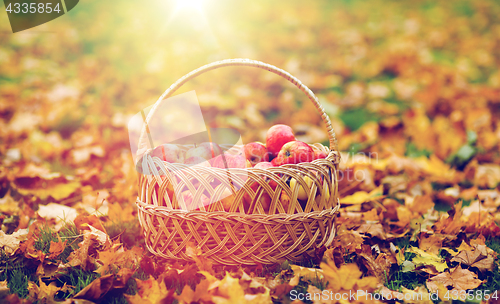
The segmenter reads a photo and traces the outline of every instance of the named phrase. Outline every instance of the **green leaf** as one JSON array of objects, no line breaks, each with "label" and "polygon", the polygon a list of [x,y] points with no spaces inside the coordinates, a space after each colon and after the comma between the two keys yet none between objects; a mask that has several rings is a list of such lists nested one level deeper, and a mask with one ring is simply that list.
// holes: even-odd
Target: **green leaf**
[{"label": "green leaf", "polygon": [[476,142],[478,137],[476,132],[472,131],[473,130],[468,130],[467,133],[467,143],[470,145],[475,145]]}]

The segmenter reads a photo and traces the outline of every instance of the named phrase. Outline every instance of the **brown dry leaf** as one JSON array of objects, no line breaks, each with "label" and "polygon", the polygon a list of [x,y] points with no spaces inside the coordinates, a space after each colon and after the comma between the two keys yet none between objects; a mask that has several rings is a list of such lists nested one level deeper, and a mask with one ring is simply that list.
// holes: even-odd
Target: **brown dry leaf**
[{"label": "brown dry leaf", "polygon": [[19,248],[20,243],[28,238],[28,229],[21,229],[9,235],[5,234],[4,231],[0,230],[0,248],[2,248],[5,253],[11,255]]},{"label": "brown dry leaf", "polygon": [[90,231],[85,230],[83,233],[84,235],[88,234],[92,236],[99,244],[105,248],[109,247],[111,243],[108,234],[90,225],[86,224],[90,230]]},{"label": "brown dry leaf", "polygon": [[423,214],[427,213],[430,209],[434,207],[434,203],[430,195],[422,195],[424,196],[417,195],[419,196],[415,196],[412,202],[408,207],[411,211],[419,214]]},{"label": "brown dry leaf", "polygon": [[84,234],[84,240],[79,244],[79,248],[71,253],[68,258],[68,262],[65,266],[75,267],[80,266],[84,270],[90,269],[93,270],[94,264],[94,258],[89,255],[89,249],[94,246],[96,242],[94,237],[90,234]]},{"label": "brown dry leaf", "polygon": [[332,247],[340,247],[345,249],[350,252],[354,252],[358,249],[361,249],[361,245],[363,244],[364,240],[364,236],[359,233],[358,231],[346,229],[345,225],[341,225],[338,229],[337,235],[335,236],[334,241]]},{"label": "brown dry leaf", "polygon": [[171,300],[175,290],[167,290],[164,280],[157,280],[152,276],[147,280],[143,281],[141,280],[135,279],[137,284],[138,292],[134,296],[126,295],[125,296],[127,300],[130,304],[160,304],[170,298]]},{"label": "brown dry leaf", "polygon": [[396,208],[397,216],[399,220],[396,224],[401,227],[404,227],[408,225],[414,217],[411,211],[405,206],[399,206]]},{"label": "brown dry leaf", "polygon": [[14,185],[17,191],[23,195],[33,195],[43,200],[51,197],[56,200],[59,201],[69,196],[77,191],[81,186],[80,182],[68,178],[59,173],[49,173],[49,171],[44,168],[30,164],[17,174],[14,180]]},{"label": "brown dry leaf", "polygon": [[127,205],[124,209],[119,203],[115,203],[113,204],[109,204],[108,206],[109,210],[108,212],[108,216],[111,221],[118,222],[128,222],[136,220],[135,209],[136,208],[131,205]]},{"label": "brown dry leaf", "polygon": [[474,183],[479,187],[484,188],[489,188],[491,189],[496,187],[500,182],[500,165],[492,164],[487,164],[483,165],[478,165],[474,179]]},{"label": "brown dry leaf", "polygon": [[102,276],[98,278],[93,281],[74,296],[74,298],[80,299],[84,299],[94,301],[101,299],[113,286],[114,277],[113,273],[108,275]]},{"label": "brown dry leaf", "polygon": [[82,148],[72,149],[71,152],[71,156],[74,163],[75,164],[81,164],[89,161],[89,160],[92,155],[99,157],[103,157],[105,156],[105,152],[104,148],[100,145],[93,145],[95,146],[80,147]]},{"label": "brown dry leaf", "polygon": [[208,280],[202,280],[196,287],[194,292],[188,284],[185,285],[180,295],[174,294],[175,299],[176,299],[181,303],[187,303],[200,302],[201,300],[206,301],[210,301],[211,297],[208,293],[209,284],[210,284]]},{"label": "brown dry leaf", "polygon": [[343,265],[339,268],[337,268],[333,261],[329,261],[326,263],[321,263],[320,266],[323,271],[325,278],[329,283],[328,288],[334,291],[345,290],[353,290],[356,285],[360,289],[372,291],[376,288],[378,284],[378,280],[374,277],[366,276],[361,279],[362,273],[356,264],[347,264]]},{"label": "brown dry leaf", "polygon": [[296,265],[290,265],[292,270],[295,275],[301,277],[306,280],[312,281],[319,280],[323,280],[324,278],[322,269],[312,268],[308,268]]},{"label": "brown dry leaf", "polygon": [[10,191],[2,198],[0,198],[0,213],[9,214],[9,215],[20,212],[19,211],[19,204],[11,197],[10,192]]},{"label": "brown dry leaf", "polygon": [[392,265],[393,264],[397,263],[396,258],[392,256],[385,253],[380,253],[375,260],[372,255],[365,253],[360,253],[359,255],[362,259],[363,264],[365,265],[368,270],[368,274],[375,276],[380,282],[384,283],[387,278],[387,273],[389,273]]},{"label": "brown dry leaf", "polygon": [[39,287],[34,284],[31,286],[34,290],[34,292],[37,296],[38,303],[45,304],[55,304],[56,302],[54,299],[55,294],[60,290],[63,288],[61,287],[57,287],[56,283],[52,282],[48,285],[46,285],[40,278],[39,283]]},{"label": "brown dry leaf", "polygon": [[492,271],[494,264],[495,256],[488,252],[485,245],[477,245],[471,250],[466,250],[462,251],[451,260],[453,262],[458,262],[469,266],[478,268],[481,272],[488,271]]},{"label": "brown dry leaf", "polygon": [[57,231],[64,226],[66,222],[73,222],[77,216],[77,212],[74,208],[59,204],[54,203],[50,203],[47,205],[40,205],[37,213],[41,217],[47,220],[53,220],[55,223],[55,230]]},{"label": "brown dry leaf", "polygon": [[367,234],[371,236],[372,237],[377,237],[382,240],[388,239],[387,238],[387,236],[381,223],[373,223],[375,224],[370,223],[365,223],[367,224],[362,224],[356,231],[362,234]]},{"label": "brown dry leaf", "polygon": [[438,233],[450,235],[457,235],[462,229],[466,225],[462,219],[462,201],[454,205],[452,212],[448,211],[450,213],[441,215],[440,219],[435,223],[433,229],[435,233]]},{"label": "brown dry leaf", "polygon": [[60,239],[59,242],[55,242],[51,241],[49,251],[49,256],[46,258],[53,259],[60,255],[64,250],[66,246],[67,241],[62,242]]},{"label": "brown dry leaf", "polygon": [[[480,245],[485,245],[485,241],[486,241],[485,237],[481,234],[475,238],[470,240],[470,244],[471,246]],[[490,252],[491,251],[493,251],[488,248],[486,249]]]},{"label": "brown dry leaf", "polygon": [[458,248],[456,249],[460,252],[461,251],[472,250],[472,247],[468,245],[465,241],[462,241],[462,242]]},{"label": "brown dry leaf", "polygon": [[93,227],[98,229],[103,232],[106,233],[106,231],[102,223],[97,216],[93,215],[86,216],[84,215],[79,215],[75,218],[74,223],[78,230],[90,230],[89,226],[93,226]]},{"label": "brown dry leaf", "polygon": [[419,246],[420,249],[431,254],[437,255],[442,247],[442,241],[443,241],[442,237],[435,235],[426,235],[420,239]]},{"label": "brown dry leaf", "polygon": [[426,149],[431,150],[435,145],[435,140],[434,133],[432,128],[430,119],[425,112],[425,109],[421,108],[417,108],[407,112],[403,120],[405,134],[410,137],[419,150]]},{"label": "brown dry leaf", "polygon": [[[221,281],[214,282],[217,284],[212,283],[209,289],[212,296],[212,301],[217,304],[220,303],[257,303],[270,303],[271,301],[270,290],[260,285],[262,288],[260,289],[258,288],[256,293],[245,293],[245,289],[242,284],[242,280],[245,280],[243,276],[241,280],[233,277],[227,272],[225,276]],[[248,286],[252,288],[252,285]]]},{"label": "brown dry leaf", "polygon": [[451,287],[454,289],[459,291],[464,290],[468,290],[477,288],[482,282],[481,280],[477,279],[477,275],[470,271],[466,269],[462,269],[460,265],[449,271],[451,272],[445,272],[431,278],[427,280],[426,285],[432,292],[436,292],[439,287],[436,283],[440,283],[447,287]]},{"label": "brown dry leaf", "polygon": [[95,271],[103,275],[107,273],[112,272],[118,268],[124,269],[128,268],[131,269],[135,269],[140,263],[142,256],[143,252],[142,248],[134,247],[130,250],[126,250],[120,245],[113,245],[111,248],[105,251],[98,251],[98,257],[97,262],[102,265]]},{"label": "brown dry leaf", "polygon": [[76,204],[74,208],[78,210],[84,210],[87,214],[97,216],[104,216],[108,215],[109,208],[109,204],[107,199],[110,195],[108,191],[103,189],[104,190],[98,190],[94,191],[91,186],[82,187],[82,193],[84,193],[82,197],[82,201]]}]

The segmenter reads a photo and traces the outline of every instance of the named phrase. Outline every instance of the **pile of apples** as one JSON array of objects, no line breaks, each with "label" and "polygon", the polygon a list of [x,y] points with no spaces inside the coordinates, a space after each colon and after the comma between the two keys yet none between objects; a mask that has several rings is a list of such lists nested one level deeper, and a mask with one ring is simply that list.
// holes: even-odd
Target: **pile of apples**
[{"label": "pile of apples", "polygon": [[326,158],[326,153],[310,146],[306,143],[297,140],[293,132],[292,128],[286,125],[279,124],[271,127],[268,131],[266,137],[266,143],[254,142],[246,144],[243,149],[242,153],[236,154],[231,154],[223,151],[217,143],[205,142],[197,146],[190,149],[185,152],[176,145],[172,144],[163,144],[155,148],[152,152],[151,156],[155,156],[166,162],[175,163],[183,163],[189,165],[200,165],[208,167],[229,168],[246,168],[253,167],[262,169],[289,164],[297,164],[303,162],[310,162],[317,159]]},{"label": "pile of apples", "polygon": [[[190,149],[185,152],[175,144],[163,144],[155,148],[151,153],[151,157],[157,157],[164,161],[172,163],[182,163],[188,165],[200,165],[205,167],[226,168],[253,168],[266,169],[288,164],[296,164],[304,162],[310,162],[314,160],[327,157],[327,153],[296,139],[291,126],[279,124],[271,127],[268,131],[266,137],[266,143],[254,142],[246,144],[238,153],[231,153],[222,150],[217,143],[205,142]],[[260,205],[267,214],[272,199],[267,193],[260,196]],[[235,194],[227,193],[221,202],[225,211],[230,210]],[[244,194],[245,213],[251,208],[251,199],[248,194]],[[187,204],[191,204],[193,199],[189,190],[182,194]],[[307,199],[307,193],[299,186],[298,198],[302,200]],[[289,183],[292,188],[298,186],[296,181],[292,178]],[[288,199],[289,203],[289,197],[283,193],[280,197],[282,203]],[[202,196],[203,205],[208,205],[208,196]],[[258,184],[254,182],[250,186],[255,192],[258,188]],[[310,188],[312,180],[306,176],[304,179]],[[271,182],[271,188],[276,189],[275,182]],[[223,190],[229,193],[229,188]]]}]

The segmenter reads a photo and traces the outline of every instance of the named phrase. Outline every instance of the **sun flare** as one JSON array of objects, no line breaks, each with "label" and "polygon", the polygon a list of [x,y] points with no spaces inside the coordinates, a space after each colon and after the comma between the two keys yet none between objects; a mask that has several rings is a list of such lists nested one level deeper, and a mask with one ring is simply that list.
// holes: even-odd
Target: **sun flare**
[{"label": "sun flare", "polygon": [[176,7],[176,11],[178,11],[186,9],[194,9],[200,12],[203,10],[203,0],[177,0],[176,3],[177,3]]}]

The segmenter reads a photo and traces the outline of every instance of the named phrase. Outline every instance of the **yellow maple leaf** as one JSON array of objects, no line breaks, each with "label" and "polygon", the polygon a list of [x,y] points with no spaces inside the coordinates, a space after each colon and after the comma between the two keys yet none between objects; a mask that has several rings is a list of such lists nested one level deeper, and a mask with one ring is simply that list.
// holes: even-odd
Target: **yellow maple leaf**
[{"label": "yellow maple leaf", "polygon": [[167,288],[163,279],[157,280],[151,276],[148,280],[144,281],[140,280],[136,280],[138,291],[134,296],[125,295],[130,304],[158,304],[163,303],[163,300],[168,297],[169,293]]},{"label": "yellow maple leaf", "polygon": [[48,285],[46,285],[40,278],[39,281],[39,287],[35,287],[36,285],[34,284],[30,286],[35,289],[34,291],[37,295],[37,300],[41,303],[53,303],[54,301],[54,297],[57,292],[57,291],[61,290],[61,287],[57,287],[56,283],[52,282]]},{"label": "yellow maple leaf", "polygon": [[321,263],[320,266],[326,279],[327,279],[329,283],[328,288],[329,289],[335,292],[341,290],[352,290],[356,286],[365,290],[373,290],[376,286],[378,284],[378,280],[374,277],[365,277],[361,279],[362,273],[356,264],[347,264],[343,265],[339,268],[337,268],[333,261],[329,261],[326,263]]},{"label": "yellow maple leaf", "polygon": [[405,206],[398,206],[396,209],[396,210],[400,225],[403,226],[404,226],[408,225],[413,218],[413,215],[411,211]]},{"label": "yellow maple leaf", "polygon": [[324,279],[323,270],[321,269],[312,268],[308,268],[296,265],[291,265],[291,268],[295,275],[297,275],[309,281],[322,280]]},{"label": "yellow maple leaf", "polygon": [[209,301],[211,297],[208,293],[208,289],[210,284],[210,280],[202,280],[196,287],[194,291],[192,289],[188,284],[185,285],[180,295],[174,295],[174,296],[179,302],[180,303],[185,303],[200,302],[201,299],[208,301]]},{"label": "yellow maple leaf", "polygon": [[232,277],[228,272],[226,275],[220,282],[214,292],[212,297],[212,301],[217,304],[219,303],[223,304],[224,303],[256,303],[254,304],[263,303],[270,303],[271,299],[269,289],[265,289],[265,293],[249,294],[245,294],[245,291],[243,287],[240,283],[240,280]]},{"label": "yellow maple leaf", "polygon": [[15,200],[11,197],[10,192],[10,191],[2,198],[0,198],[0,212],[3,213],[11,214],[15,213],[19,211],[19,206],[18,202],[14,201]]},{"label": "yellow maple leaf", "polygon": [[128,205],[124,208],[122,208],[122,206],[118,203],[116,202],[112,204],[109,204],[108,208],[108,215],[110,220],[114,222],[127,222],[132,221],[136,219],[136,217],[134,214],[135,209],[132,205]]},{"label": "yellow maple leaf", "polygon": [[454,178],[456,171],[449,166],[449,165],[445,163],[434,154],[428,158],[424,156],[421,156],[415,159],[415,162],[419,164],[425,172],[437,178],[444,180],[450,180]]},{"label": "yellow maple leaf", "polygon": [[431,265],[435,267],[438,272],[442,272],[449,267],[447,265],[443,260],[443,259],[439,257],[435,254],[428,253],[418,248],[412,246],[406,250],[410,252],[417,254],[417,256],[412,259],[412,262],[417,265]]},{"label": "yellow maple leaf", "polygon": [[370,192],[369,193],[365,191],[359,191],[351,195],[344,197],[340,199],[341,204],[348,204],[352,205],[357,204],[362,204],[362,203],[376,200],[382,197],[383,195],[383,190],[381,185]]}]

